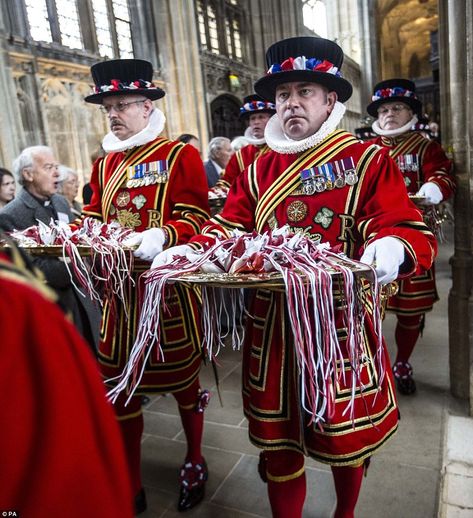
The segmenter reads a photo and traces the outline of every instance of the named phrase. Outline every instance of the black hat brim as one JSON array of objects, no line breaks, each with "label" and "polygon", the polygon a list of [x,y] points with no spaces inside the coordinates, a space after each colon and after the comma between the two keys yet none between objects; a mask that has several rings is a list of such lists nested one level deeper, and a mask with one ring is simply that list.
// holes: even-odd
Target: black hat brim
[{"label": "black hat brim", "polygon": [[379,107],[383,104],[393,102],[398,102],[403,103],[409,106],[417,116],[422,116],[422,105],[421,101],[417,99],[412,97],[400,96],[393,96],[379,99],[373,102],[367,106],[367,110],[368,114],[377,119],[378,115],[377,111]]},{"label": "black hat brim", "polygon": [[122,96],[127,95],[142,95],[153,101],[161,98],[165,96],[165,91],[158,87],[151,89],[137,89],[121,90],[105,92],[90,95],[84,98],[84,101],[89,103],[96,104],[102,104],[103,99],[106,97],[110,97],[120,95]]},{"label": "black hat brim", "polygon": [[330,91],[336,91],[339,101],[343,103],[351,97],[353,90],[352,86],[347,80],[329,73],[306,70],[290,70],[267,75],[254,83],[254,90],[263,98],[275,103],[276,88],[281,84],[293,82],[311,82],[319,84],[325,87]]}]

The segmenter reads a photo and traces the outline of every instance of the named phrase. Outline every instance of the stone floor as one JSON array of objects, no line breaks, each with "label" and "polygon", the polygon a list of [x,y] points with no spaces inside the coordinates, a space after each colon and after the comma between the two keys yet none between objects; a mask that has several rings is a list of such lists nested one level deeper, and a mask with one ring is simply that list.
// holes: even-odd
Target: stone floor
[{"label": "stone floor", "polygon": [[[448,391],[447,297],[451,282],[448,261],[452,251],[451,244],[442,245],[437,264],[438,289],[441,299],[427,318],[426,327],[412,358],[418,390],[414,396],[400,396],[401,421],[399,431],[380,453],[375,455],[363,484],[356,514],[356,518],[429,518],[437,516],[444,433],[447,412],[452,404]],[[205,415],[205,427],[203,447],[210,473],[205,500],[196,508],[186,513],[188,517],[222,518],[271,517],[265,485],[257,475],[258,450],[248,442],[246,422],[242,415],[240,395],[240,353],[227,348],[219,354],[222,406],[215,392]],[[176,509],[178,469],[183,459],[185,442],[173,397],[156,397],[145,408],[145,433],[143,441],[142,469],[149,507],[143,518],[160,517],[170,518],[180,516]],[[335,501],[330,470],[326,466],[307,460],[308,493],[304,510],[304,518],[328,518]],[[389,314],[384,324],[384,333],[392,353],[394,318]],[[211,367],[204,367],[201,378],[203,386],[216,389]],[[462,413],[461,404],[455,403]]]}]

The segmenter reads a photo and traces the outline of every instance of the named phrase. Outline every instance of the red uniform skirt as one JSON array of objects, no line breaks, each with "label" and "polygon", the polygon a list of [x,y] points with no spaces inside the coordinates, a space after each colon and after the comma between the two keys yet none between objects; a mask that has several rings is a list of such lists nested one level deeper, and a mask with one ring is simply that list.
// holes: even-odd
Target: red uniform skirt
[{"label": "red uniform skirt", "polygon": [[[200,315],[200,294],[180,285],[172,285],[167,288],[166,297],[167,312],[161,310],[160,317],[161,347],[163,355],[159,355],[156,345],[150,356],[136,394],[149,393],[173,393],[186,389],[198,378],[202,357]],[[134,342],[139,319],[140,295],[143,291],[143,283],[138,280],[140,288],[131,290],[127,312],[122,304],[117,302],[114,307],[106,302],[104,306],[98,355],[101,372],[106,380],[120,375],[124,369]]]},{"label": "red uniform skirt", "polygon": [[[255,294],[244,347],[243,372],[243,392],[244,410],[249,422],[250,441],[256,446],[263,449],[292,449],[303,453],[319,461],[333,465],[347,465],[357,463],[370,456],[396,432],[399,417],[388,354],[383,342],[383,358],[384,376],[381,380],[374,355],[377,341],[370,319],[367,314],[363,333],[364,338],[362,359],[355,385],[353,412],[346,409],[352,398],[352,369],[346,353],[346,360],[337,368],[345,370],[345,381],[334,383],[335,401],[330,418],[318,424],[310,423],[311,417],[301,406],[301,378],[298,370],[289,321],[286,314],[285,294],[259,289]],[[340,345],[345,358],[346,328],[336,325]]]},{"label": "red uniform skirt", "polygon": [[398,293],[394,296],[389,298],[386,309],[400,315],[404,315],[411,316],[420,315],[432,310],[434,303],[439,300],[435,280],[435,270],[433,265],[431,269],[420,275],[411,277],[400,281]]}]

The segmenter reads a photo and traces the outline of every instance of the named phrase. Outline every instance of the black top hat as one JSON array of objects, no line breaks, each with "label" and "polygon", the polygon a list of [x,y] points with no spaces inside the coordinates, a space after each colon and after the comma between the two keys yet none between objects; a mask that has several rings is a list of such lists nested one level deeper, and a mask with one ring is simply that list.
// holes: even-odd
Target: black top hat
[{"label": "black top hat", "polygon": [[138,59],[117,59],[96,63],[91,68],[91,73],[95,84],[94,93],[85,98],[86,102],[97,104],[101,104],[104,97],[117,95],[138,94],[145,96],[151,100],[155,100],[164,96],[165,92],[160,88],[155,86],[152,82],[153,68],[150,62]]},{"label": "black top hat", "polygon": [[240,109],[239,119],[243,120],[248,119],[252,114],[257,113],[267,113],[272,115],[276,113],[275,107],[274,103],[266,101],[258,95],[254,94],[246,96],[243,100],[243,104]]},{"label": "black top hat", "polygon": [[406,79],[396,78],[383,81],[375,85],[372,98],[372,102],[367,106],[367,110],[370,115],[376,118],[378,117],[378,109],[383,103],[390,102],[401,102],[408,105],[412,109],[414,113],[420,116],[422,112],[422,104],[415,92],[416,88],[414,82]]},{"label": "black top hat", "polygon": [[256,81],[254,87],[256,92],[264,98],[274,102],[276,89],[278,85],[289,82],[315,82],[337,93],[339,102],[344,102],[349,99],[352,93],[352,87],[350,83],[341,77],[340,69],[344,58],[343,50],[334,42],[323,38],[311,37],[296,37],[279,41],[270,46],[266,53],[266,62],[268,69],[266,76]]}]

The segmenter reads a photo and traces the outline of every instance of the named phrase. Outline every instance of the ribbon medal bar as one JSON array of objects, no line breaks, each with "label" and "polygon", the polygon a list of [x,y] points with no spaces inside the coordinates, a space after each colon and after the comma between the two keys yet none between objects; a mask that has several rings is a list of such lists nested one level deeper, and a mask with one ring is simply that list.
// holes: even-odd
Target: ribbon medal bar
[{"label": "ribbon medal bar", "polygon": [[316,192],[315,188],[314,179],[315,172],[313,167],[309,169],[305,169],[300,172],[300,177],[302,185],[302,190],[305,195],[312,195]]},{"label": "ribbon medal bar", "polygon": [[355,167],[354,162],[352,157],[348,157],[341,160],[341,165],[344,172],[345,180],[346,184],[351,186],[357,184],[358,178]]},{"label": "ribbon medal bar", "polygon": [[153,185],[159,183],[164,183],[168,181],[168,164],[167,160],[161,160],[145,163],[129,166],[127,169],[128,180],[126,185],[129,188],[139,187]]}]

